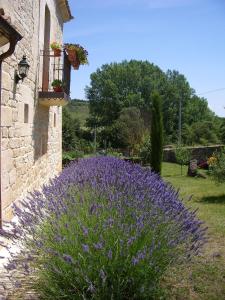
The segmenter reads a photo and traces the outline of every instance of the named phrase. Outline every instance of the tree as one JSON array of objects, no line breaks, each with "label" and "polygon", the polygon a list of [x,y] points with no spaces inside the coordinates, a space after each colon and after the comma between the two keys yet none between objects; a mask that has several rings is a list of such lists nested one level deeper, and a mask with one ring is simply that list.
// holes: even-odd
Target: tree
[{"label": "tree", "polygon": [[140,111],[138,108],[134,107],[127,107],[129,108],[124,108],[121,112],[119,119],[115,123],[117,127],[118,133],[117,133],[120,137],[120,138],[126,146],[127,145],[131,153],[132,155],[135,150],[136,153],[142,141],[145,129],[143,119],[141,119]]},{"label": "tree", "polygon": [[155,92],[152,97],[152,112],[151,133],[151,166],[153,170],[157,173],[161,174],[161,168],[163,152],[163,132],[162,111],[162,100],[160,96],[157,92]]},{"label": "tree", "polygon": [[209,144],[213,144],[218,143],[217,131],[215,125],[212,121],[200,121],[194,123],[190,126],[185,127],[184,136],[185,143],[189,145],[200,144],[204,145]]},{"label": "tree", "polygon": [[62,122],[62,146],[64,151],[68,151],[73,150],[75,149],[78,138],[80,127],[79,121],[77,119],[73,119],[70,114],[66,108],[63,109]]},{"label": "tree", "polygon": [[[145,107],[149,107],[149,96],[154,89],[161,90],[164,86],[162,82],[166,80],[165,75],[160,69],[160,68],[146,61],[140,61],[133,60],[129,61],[124,61],[121,63],[113,63],[104,65],[95,72],[91,74],[91,86],[86,88],[86,94],[90,104],[90,114],[98,118],[101,126],[111,126],[120,116],[122,109],[135,106],[142,111],[146,111]],[[149,123],[149,117],[145,118]]]},{"label": "tree", "polygon": [[188,148],[182,147],[180,144],[175,150],[176,161],[177,161],[179,165],[180,163],[181,169],[181,176],[182,174],[182,169],[183,165],[189,164],[187,163],[189,162],[191,155],[190,150],[186,149]]},{"label": "tree", "polygon": [[[168,143],[177,143],[179,108],[179,102],[182,101],[182,123],[183,143],[187,141],[185,134],[189,127],[198,122],[205,121],[216,123],[218,119],[210,110],[205,99],[198,97],[190,86],[185,76],[174,70],[169,70],[165,73],[157,66],[147,61],[140,61],[132,60],[118,63],[105,64],[95,72],[91,74],[91,81],[90,86],[86,88],[86,94],[90,104],[90,120],[93,118],[98,120],[98,126],[104,131],[116,130],[115,123],[121,115],[121,111],[125,108],[131,107],[135,107],[139,109],[146,129],[150,130],[151,124],[151,114],[150,110],[153,91],[156,91],[161,95],[164,133],[164,140]],[[214,132],[217,138],[220,131],[215,130]],[[189,139],[188,143],[194,143],[195,141]],[[115,140],[113,134],[109,137]],[[205,137],[202,141],[204,143]]]},{"label": "tree", "polygon": [[220,138],[222,143],[225,144],[225,118],[223,118],[219,129],[220,133]]}]

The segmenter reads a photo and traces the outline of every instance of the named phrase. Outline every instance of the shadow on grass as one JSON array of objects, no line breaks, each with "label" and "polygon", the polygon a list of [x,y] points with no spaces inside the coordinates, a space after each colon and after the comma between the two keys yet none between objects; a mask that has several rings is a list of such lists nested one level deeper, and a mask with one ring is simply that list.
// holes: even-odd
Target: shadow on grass
[{"label": "shadow on grass", "polygon": [[225,194],[217,196],[211,196],[203,197],[200,202],[207,203],[215,203],[222,204],[224,203],[225,205]]},{"label": "shadow on grass", "polygon": [[189,177],[185,174],[180,175],[182,174],[171,174],[173,175],[169,174],[163,174],[162,178],[163,176],[165,178],[170,177],[174,177],[186,179],[184,178],[191,178]]}]

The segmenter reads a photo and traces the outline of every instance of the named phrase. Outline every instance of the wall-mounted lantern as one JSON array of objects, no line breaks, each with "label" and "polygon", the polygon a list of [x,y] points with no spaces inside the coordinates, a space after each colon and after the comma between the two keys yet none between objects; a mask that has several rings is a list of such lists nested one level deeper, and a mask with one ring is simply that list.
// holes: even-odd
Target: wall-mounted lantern
[{"label": "wall-mounted lantern", "polygon": [[25,54],[22,59],[18,64],[18,72],[16,72],[15,79],[16,83],[18,83],[20,79],[21,80],[23,81],[27,76],[28,71],[30,66],[29,65],[26,59],[26,58]]}]

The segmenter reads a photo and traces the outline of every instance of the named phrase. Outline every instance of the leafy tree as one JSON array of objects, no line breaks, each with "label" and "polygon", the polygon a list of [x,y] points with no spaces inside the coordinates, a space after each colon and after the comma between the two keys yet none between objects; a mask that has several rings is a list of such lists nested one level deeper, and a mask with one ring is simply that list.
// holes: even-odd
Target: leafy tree
[{"label": "leafy tree", "polygon": [[202,145],[210,144],[214,144],[219,142],[217,135],[215,126],[213,122],[211,121],[200,121],[194,123],[190,126],[186,125],[183,138],[184,138],[186,144],[190,145],[197,144],[204,144]]},{"label": "leafy tree", "polygon": [[[86,93],[90,103],[90,111],[91,115],[96,117],[99,119],[102,126],[111,126],[113,122],[118,119],[123,108],[134,106],[141,109],[141,112],[145,110],[149,105],[149,96],[154,89],[161,90],[163,86],[162,82],[166,80],[163,72],[156,66],[148,62],[131,60],[130,62],[124,61],[121,63],[115,63],[103,65],[101,69],[97,69],[95,73],[91,74],[91,86],[86,88]],[[147,118],[148,122],[149,122],[148,116]]]},{"label": "leafy tree", "polygon": [[[182,124],[183,142],[189,144],[199,143],[199,138],[195,138],[194,133],[198,126],[199,122],[211,122],[215,125],[209,131],[209,140],[206,135],[201,139],[201,143],[210,143],[218,140],[220,123],[217,117],[210,110],[205,99],[198,97],[190,86],[185,76],[174,70],[169,70],[165,73],[157,66],[146,61],[140,61],[133,60],[117,63],[105,64],[95,72],[91,74],[91,81],[90,86],[86,88],[86,94],[89,101],[90,109],[90,116],[89,125],[93,126],[92,120],[98,120],[98,126],[102,128],[101,132],[116,132],[117,128],[115,124],[124,108],[133,107],[140,109],[141,117],[144,121],[145,128],[150,130],[151,124],[151,109],[152,95],[153,91],[157,91],[161,95],[162,101],[162,108],[165,143],[177,143],[178,122],[179,112],[179,102],[182,101]],[[116,144],[116,140],[113,134],[109,134],[108,138],[112,144]],[[119,139],[118,146],[126,143]],[[193,133],[187,136],[188,131]]]},{"label": "leafy tree", "polygon": [[161,172],[161,168],[163,152],[163,132],[162,111],[162,101],[160,95],[156,92],[155,92],[152,97],[152,112],[151,133],[151,166],[154,171],[160,174]]},{"label": "leafy tree", "polygon": [[145,128],[144,127],[144,123],[142,117],[141,119],[140,111],[138,108],[134,107],[127,107],[129,108],[124,108],[121,112],[120,116],[116,122],[115,124],[117,128],[117,133],[120,137],[120,138],[123,142],[123,143],[127,145],[132,155],[134,151],[137,152],[143,138]]},{"label": "leafy tree", "polygon": [[73,119],[70,114],[66,108],[63,109],[62,120],[62,146],[64,151],[74,150],[76,147],[76,145],[78,138],[80,127],[79,121],[77,119]]},{"label": "leafy tree", "polygon": [[175,153],[176,159],[178,163],[179,165],[180,163],[181,169],[181,176],[182,174],[182,169],[183,165],[189,164],[188,163],[190,159],[191,155],[190,151],[186,148],[180,145],[175,149]]},{"label": "leafy tree", "polygon": [[223,118],[219,129],[221,142],[224,144],[225,144],[225,118]]}]

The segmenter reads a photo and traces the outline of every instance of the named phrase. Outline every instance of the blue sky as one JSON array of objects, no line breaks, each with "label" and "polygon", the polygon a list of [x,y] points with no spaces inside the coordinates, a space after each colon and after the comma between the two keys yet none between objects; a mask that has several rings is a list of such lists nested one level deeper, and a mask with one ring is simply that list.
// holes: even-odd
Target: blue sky
[{"label": "blue sky", "polygon": [[[225,0],[69,0],[74,20],[64,25],[64,41],[83,45],[89,52],[89,65],[80,67],[79,71],[72,72],[71,94],[72,98],[85,99],[84,87],[90,83],[90,74],[103,64],[114,62],[120,62],[125,59],[147,60],[157,65],[163,70],[174,69],[185,75],[191,86],[196,92],[207,99],[210,107],[218,116],[225,116]],[[219,91],[204,93],[216,89],[224,89]]]}]

